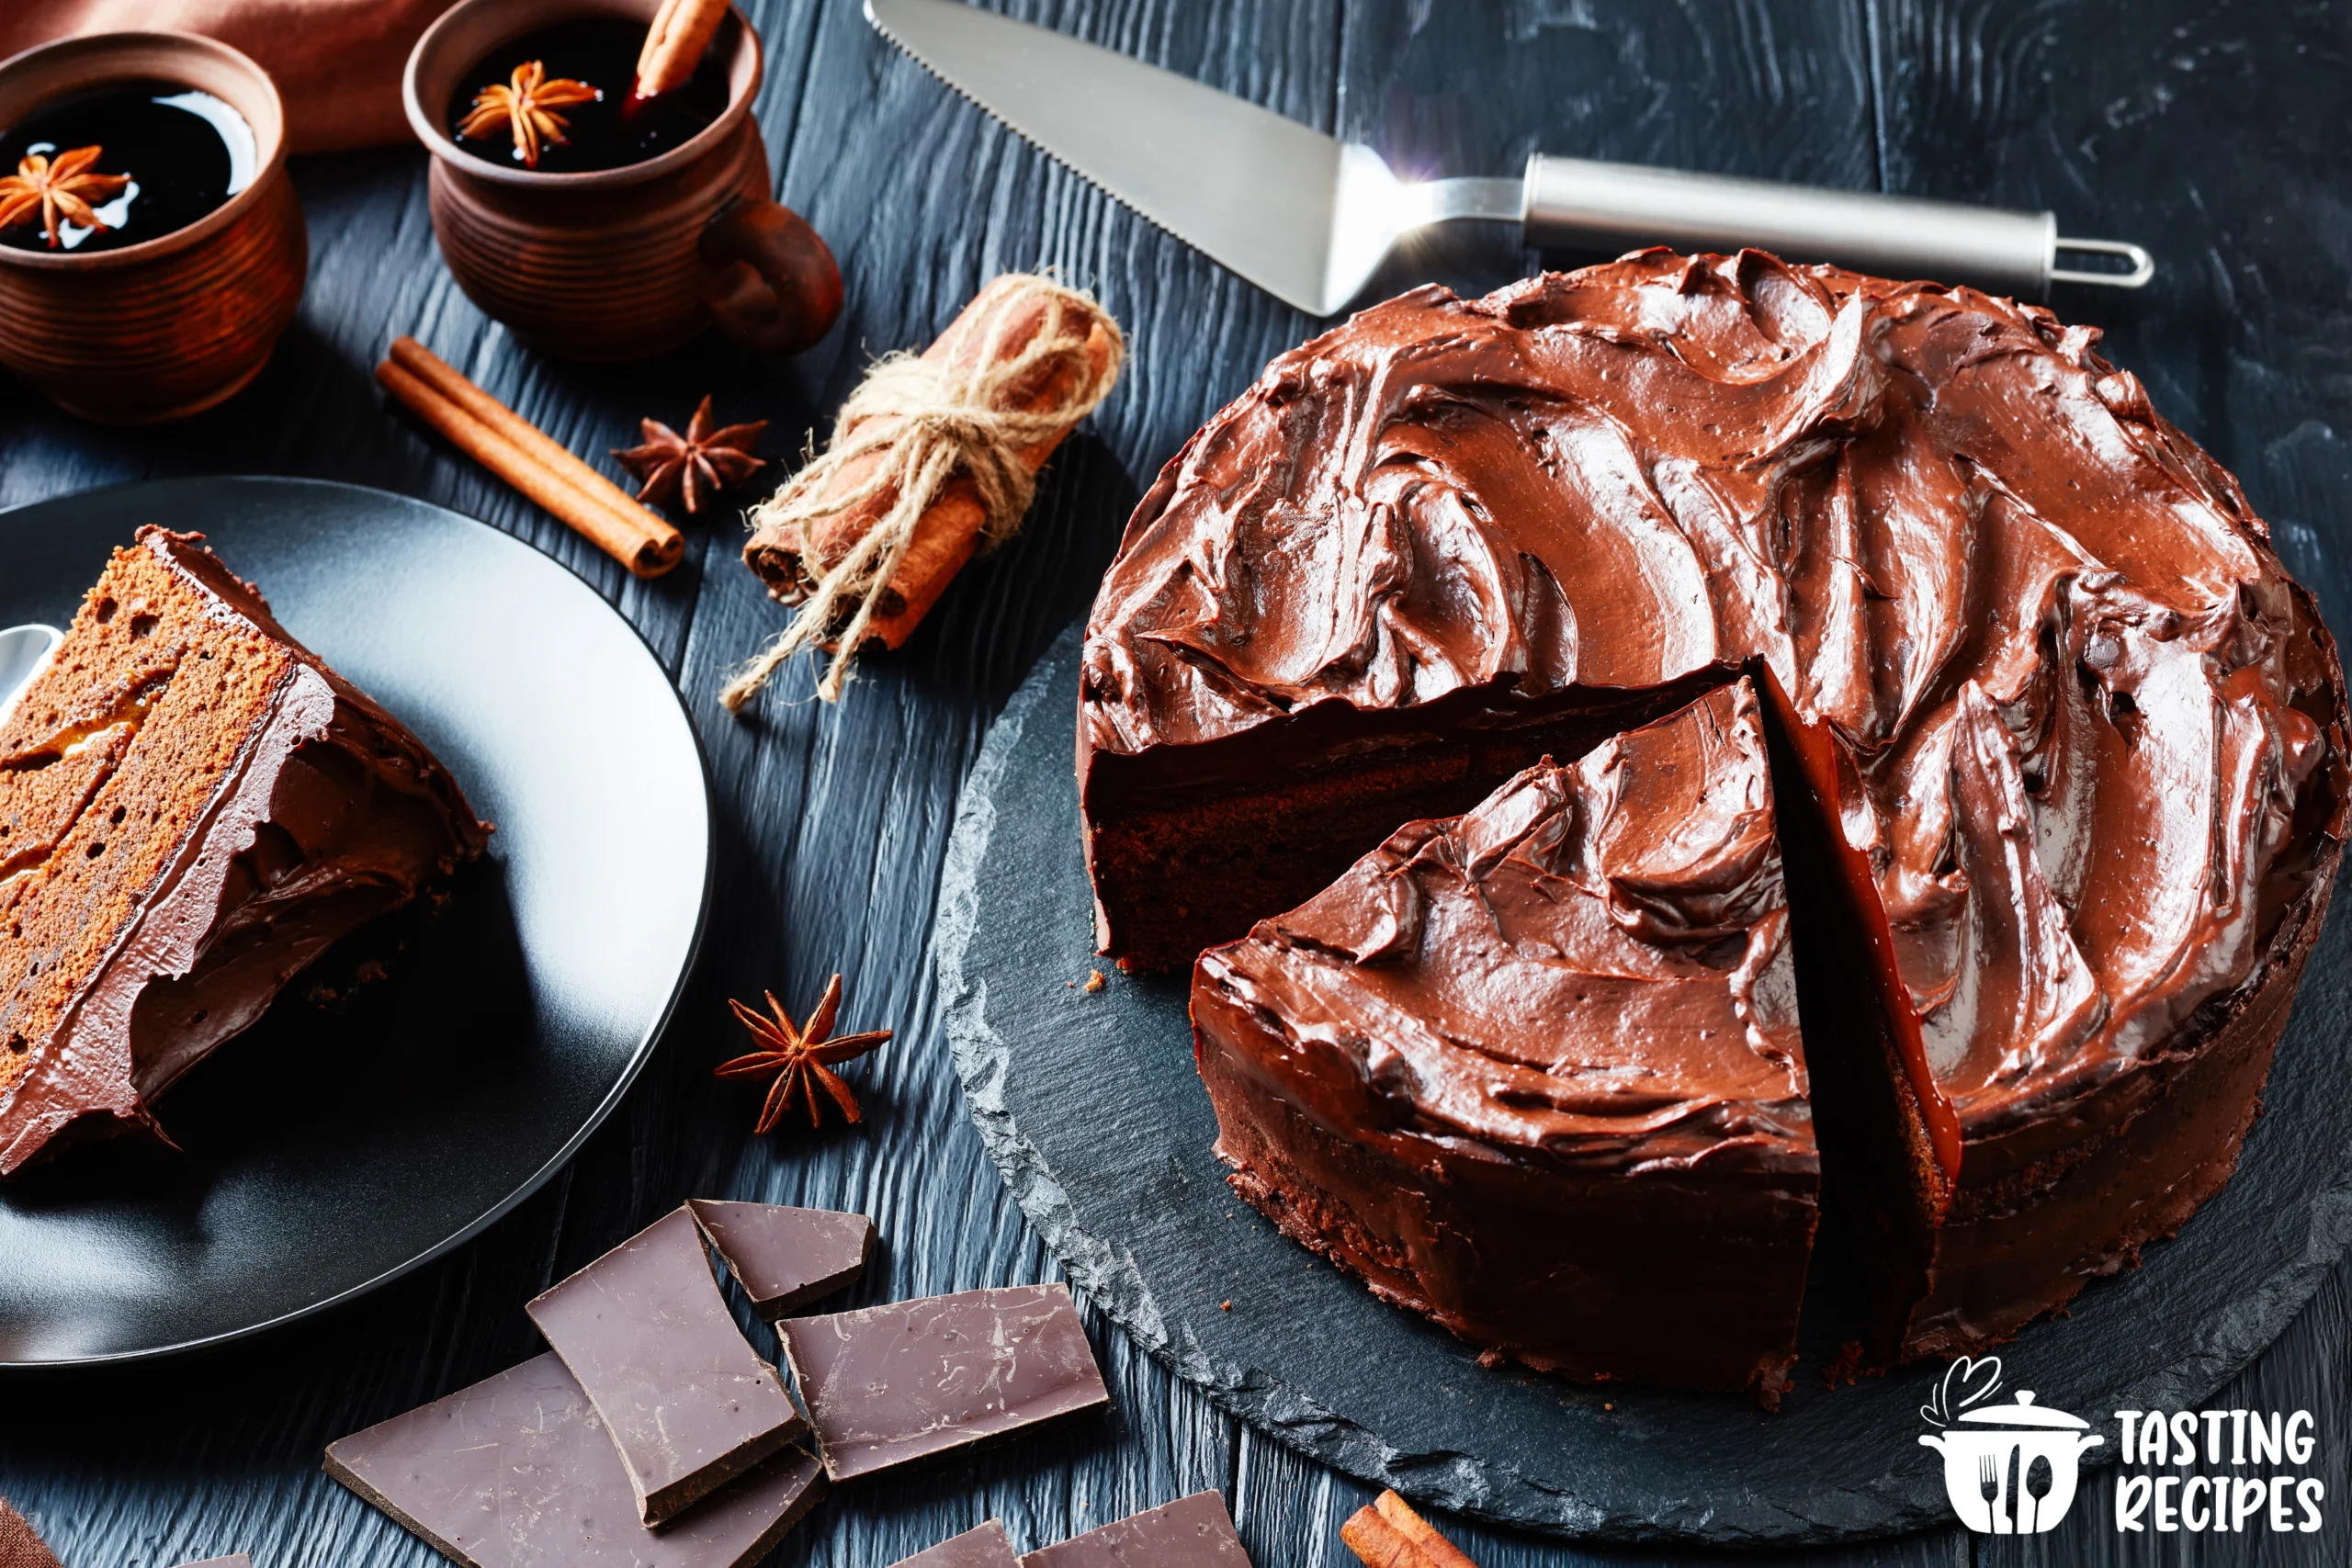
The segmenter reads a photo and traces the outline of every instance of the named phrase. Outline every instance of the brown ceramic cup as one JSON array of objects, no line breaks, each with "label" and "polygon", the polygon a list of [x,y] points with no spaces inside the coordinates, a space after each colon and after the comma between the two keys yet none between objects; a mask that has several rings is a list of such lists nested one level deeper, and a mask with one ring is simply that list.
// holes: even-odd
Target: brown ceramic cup
[{"label": "brown ceramic cup", "polygon": [[829,250],[803,220],[773,200],[766,152],[750,108],[763,70],[759,38],[736,12],[710,47],[727,51],[729,99],[719,118],[687,142],[639,164],[594,172],[548,173],[487,161],[459,148],[445,122],[449,103],[481,61],[507,42],[554,24],[606,15],[650,23],[660,0],[462,0],[422,36],[408,60],[402,93],[411,125],[433,155],[429,209],[447,265],[465,293],[524,343],[556,358],[618,362],[662,354],[716,323],[736,341],[763,353],[796,353],[820,339],[841,309],[841,277]]},{"label": "brown ceramic cup", "polygon": [[111,424],[152,423],[192,414],[230,398],[256,376],[298,308],[307,272],[307,231],[286,170],[283,112],[277,93],[265,71],[235,49],[199,36],[156,32],[119,32],[72,39],[35,48],[0,63],[0,127],[15,123],[56,97],[116,82],[161,78],[209,93],[239,111],[255,133],[260,167],[253,181],[220,207],[182,229],[137,244],[85,254],[0,248],[0,363],[68,412]]}]

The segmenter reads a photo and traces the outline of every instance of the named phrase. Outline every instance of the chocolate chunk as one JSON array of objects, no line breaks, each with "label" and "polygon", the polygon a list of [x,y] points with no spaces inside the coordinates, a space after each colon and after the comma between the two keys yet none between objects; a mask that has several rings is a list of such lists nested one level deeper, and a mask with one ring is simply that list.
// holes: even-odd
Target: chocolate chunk
[{"label": "chocolate chunk", "polygon": [[0,1497],[0,1568],[60,1568],[57,1561],[30,1524],[4,1499]]},{"label": "chocolate chunk", "polygon": [[902,1561],[895,1568],[1018,1568],[1019,1559],[1012,1550],[1001,1521],[992,1518],[976,1528]]},{"label": "chocolate chunk", "polygon": [[843,1289],[862,1271],[872,1251],[876,1228],[865,1215],[761,1203],[690,1200],[687,1206],[712,1245],[749,1296],[755,1310],[772,1323],[790,1310]]},{"label": "chocolate chunk", "polygon": [[1022,1568],[1252,1568],[1219,1492],[1205,1491],[1136,1515],[1022,1557]]},{"label": "chocolate chunk", "polygon": [[747,1343],[721,1296],[694,1217],[682,1207],[530,1302],[526,1311],[592,1401],[617,1449],[647,1526],[662,1524],[808,1429],[777,1374]]},{"label": "chocolate chunk", "polygon": [[557,1354],[547,1353],[481,1382],[330,1445],[325,1456],[328,1473],[437,1550],[469,1568],[741,1568],[766,1554],[820,1495],[824,1483],[817,1460],[797,1448],[784,1452],[662,1530],[650,1532],[639,1523],[635,1493],[596,1411]]},{"label": "chocolate chunk", "polygon": [[782,1322],[777,1327],[819,1439],[828,1474],[837,1482],[973,1444],[1057,1416],[1106,1404],[1109,1399],[1066,1285],[1059,1283],[970,1292]]}]

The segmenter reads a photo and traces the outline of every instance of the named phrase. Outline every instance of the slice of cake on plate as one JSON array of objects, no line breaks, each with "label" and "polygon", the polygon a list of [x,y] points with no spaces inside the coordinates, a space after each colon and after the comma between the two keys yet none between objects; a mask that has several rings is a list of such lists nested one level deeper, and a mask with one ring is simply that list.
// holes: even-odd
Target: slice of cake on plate
[{"label": "slice of cake on plate", "polygon": [[232,575],[197,536],[149,526],[114,558],[51,660],[0,721],[0,1176],[13,1172],[65,1136],[130,1131],[164,1140],[151,1102],[192,1066],[258,1019],[289,979],[342,938],[409,902],[484,849],[488,833],[447,771],[406,728],[299,644],[276,622],[257,589]]}]

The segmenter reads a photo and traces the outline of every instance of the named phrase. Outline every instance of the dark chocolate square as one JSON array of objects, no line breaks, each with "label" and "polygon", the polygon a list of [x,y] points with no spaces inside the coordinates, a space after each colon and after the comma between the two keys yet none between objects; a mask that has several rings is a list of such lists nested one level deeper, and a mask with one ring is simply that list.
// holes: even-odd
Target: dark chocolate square
[{"label": "dark chocolate square", "polygon": [[1108,1395],[1066,1285],[1057,1283],[977,1291],[781,1322],[777,1326],[831,1476],[840,1481],[980,1442],[1058,1416],[1108,1404]]},{"label": "dark chocolate square", "polygon": [[1030,1553],[1021,1559],[1022,1568],[1251,1568],[1221,1494],[1213,1490],[1187,1496]]},{"label": "dark chocolate square", "polygon": [[797,1448],[786,1451],[658,1532],[639,1523],[635,1494],[594,1408],[559,1357],[549,1352],[450,1395],[334,1443],[326,1451],[327,1472],[440,1551],[469,1568],[741,1568],[763,1557],[821,1495],[824,1483],[818,1460]]},{"label": "dark chocolate square", "polygon": [[1019,1568],[1019,1559],[1012,1550],[1001,1521],[992,1518],[977,1527],[900,1562],[895,1568]]},{"label": "dark chocolate square", "polygon": [[831,1294],[851,1284],[865,1266],[875,1240],[875,1226],[864,1214],[749,1202],[690,1200],[687,1206],[760,1314],[773,1322],[793,1309]]},{"label": "dark chocolate square", "polygon": [[647,1525],[662,1524],[807,1430],[775,1369],[753,1352],[723,1301],[693,1214],[682,1207],[530,1302],[526,1310],[593,1403],[617,1449]]}]

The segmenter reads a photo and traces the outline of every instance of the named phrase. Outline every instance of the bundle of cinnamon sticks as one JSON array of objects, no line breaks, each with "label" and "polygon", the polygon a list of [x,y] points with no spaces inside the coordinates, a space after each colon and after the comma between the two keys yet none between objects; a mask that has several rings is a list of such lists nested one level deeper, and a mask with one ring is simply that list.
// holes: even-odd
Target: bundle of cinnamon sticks
[{"label": "bundle of cinnamon sticks", "polygon": [[956,575],[979,550],[1018,529],[1036,474],[1069,433],[1109,394],[1125,357],[1119,326],[1093,299],[1041,276],[1007,274],[989,282],[922,355],[893,355],[877,364],[843,407],[826,451],[753,513],[755,529],[743,558],[777,600],[800,608],[791,626],[730,684],[722,701],[738,708],[793,651],[813,646],[834,655],[817,689],[828,700],[837,700],[850,660],[863,645],[902,646]]}]

